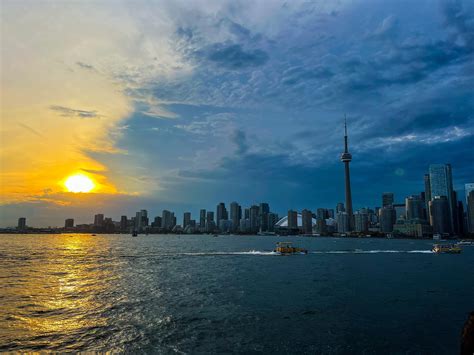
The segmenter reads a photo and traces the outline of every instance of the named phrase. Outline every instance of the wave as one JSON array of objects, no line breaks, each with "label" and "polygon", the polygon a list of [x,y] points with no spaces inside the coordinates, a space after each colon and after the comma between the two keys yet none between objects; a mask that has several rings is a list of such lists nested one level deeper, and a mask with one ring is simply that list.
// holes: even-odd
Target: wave
[{"label": "wave", "polygon": [[[390,253],[413,253],[430,254],[434,253],[430,250],[367,250],[355,249],[353,250],[331,250],[309,251],[308,254],[367,254]],[[250,250],[252,251],[233,252],[229,251],[229,252],[220,251],[216,252],[197,252],[181,253],[177,255],[190,256],[214,256],[237,255],[251,255],[274,256],[279,256],[280,254],[276,252],[272,251],[264,251]]]}]

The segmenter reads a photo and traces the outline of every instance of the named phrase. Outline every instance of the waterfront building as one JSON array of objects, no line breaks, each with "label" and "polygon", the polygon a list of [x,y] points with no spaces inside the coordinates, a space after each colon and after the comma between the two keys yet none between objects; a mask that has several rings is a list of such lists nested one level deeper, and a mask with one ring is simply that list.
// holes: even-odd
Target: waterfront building
[{"label": "waterfront building", "polygon": [[239,228],[239,222],[241,218],[241,206],[236,202],[232,202],[230,205],[230,214],[231,224],[232,222],[231,230],[232,232],[236,232]]},{"label": "waterfront building", "polygon": [[465,197],[466,207],[468,204],[468,197],[470,192],[473,191],[474,191],[474,183],[466,183],[465,186]]},{"label": "waterfront building", "polygon": [[270,211],[269,204],[267,203],[260,203],[259,208],[259,227],[260,231],[268,231],[268,214]]},{"label": "waterfront building", "polygon": [[250,221],[251,220],[247,218],[247,219],[242,218],[240,221],[239,229],[241,233],[249,233],[251,228]]},{"label": "waterfront building", "polygon": [[326,209],[322,208],[318,208],[316,212],[316,218],[319,219],[327,219],[329,217]]},{"label": "waterfront building", "polygon": [[287,220],[287,225],[288,229],[298,229],[298,215],[297,211],[291,210],[288,211]]},{"label": "waterfront building", "polygon": [[227,233],[231,231],[232,223],[230,220],[225,219],[221,219],[219,222],[219,231],[224,232],[222,233]]},{"label": "waterfront building", "polygon": [[94,217],[94,225],[95,227],[99,227],[103,226],[104,222],[104,215],[102,214],[96,214]]},{"label": "waterfront building", "polygon": [[327,228],[326,219],[319,219],[319,217],[316,221],[315,230],[315,232],[320,234],[324,234],[327,232]]},{"label": "waterfront building", "polygon": [[334,209],[328,209],[327,212],[328,216],[327,218],[333,219],[335,218],[335,214]]},{"label": "waterfront building", "polygon": [[467,215],[468,223],[467,222],[469,234],[470,233],[474,233],[474,190],[472,190],[468,193],[467,200]]},{"label": "waterfront building", "polygon": [[423,213],[424,205],[424,201],[419,197],[421,196],[413,195],[406,198],[405,201],[406,220],[419,219],[424,219],[424,211]]},{"label": "waterfront building", "polygon": [[73,228],[74,226],[74,219],[70,218],[68,219],[66,219],[65,222],[65,228],[67,229],[69,228]]},{"label": "waterfront building", "polygon": [[20,217],[18,220],[17,229],[20,230],[25,230],[26,228],[26,218],[24,217]]},{"label": "waterfront building", "polygon": [[403,204],[393,204],[392,206],[395,211],[396,216],[396,220],[402,217],[405,218],[406,214],[406,208],[405,203],[401,203]]},{"label": "waterfront building", "polygon": [[445,196],[433,196],[429,206],[430,214],[430,223],[433,228],[433,233],[438,234],[449,234],[453,232],[450,218],[449,199]]},{"label": "waterfront building", "polygon": [[391,206],[394,204],[394,193],[392,192],[384,192],[382,195],[382,207]]},{"label": "waterfront building", "polygon": [[379,211],[379,219],[380,231],[383,233],[389,233],[393,231],[393,225],[396,223],[397,219],[396,212],[393,206],[389,205],[388,206],[382,207]]},{"label": "waterfront building", "polygon": [[366,233],[368,230],[368,214],[364,211],[359,211],[354,214],[354,222],[355,226],[354,230],[357,232],[362,233]]},{"label": "waterfront building", "polygon": [[206,209],[201,209],[200,212],[199,226],[202,233],[203,232],[205,231],[206,221]]},{"label": "waterfront building", "polygon": [[128,229],[128,220],[127,216],[123,215],[122,214],[120,221],[120,230],[124,231]]},{"label": "waterfront building", "polygon": [[424,183],[425,191],[424,189],[425,197],[425,206],[427,218],[429,221],[429,214],[430,216],[429,209],[429,201],[431,201],[431,187],[430,176],[429,174],[425,174],[424,177]]},{"label": "waterfront building", "polygon": [[135,225],[135,230],[139,232],[142,231],[148,226],[149,222],[148,216],[147,214],[147,210],[141,210],[138,212],[136,212]]},{"label": "waterfront building", "polygon": [[274,232],[275,230],[275,226],[278,221],[278,214],[270,212],[267,217],[268,223],[268,231],[270,232]]},{"label": "waterfront building", "polygon": [[191,220],[191,212],[185,212],[183,215],[183,227],[184,231],[190,224]]},{"label": "waterfront building", "polygon": [[454,210],[455,208],[453,198],[453,190],[452,173],[452,169],[450,164],[431,164],[429,167],[430,182],[431,200],[432,200],[437,196],[444,196],[447,198],[449,210],[449,223],[451,232],[453,232],[455,227],[454,220]]},{"label": "waterfront building", "polygon": [[216,229],[216,225],[214,221],[214,212],[212,211],[207,211],[206,216],[206,222],[205,229],[207,233],[212,232]]},{"label": "waterfront building", "polygon": [[348,216],[349,224],[349,231],[353,229],[353,217],[352,200],[351,191],[350,176],[350,172],[349,165],[352,159],[352,155],[349,152],[348,148],[348,144],[347,123],[345,118],[344,127],[345,131],[344,140],[344,151],[341,155],[341,160],[344,164],[345,170],[345,210]]},{"label": "waterfront building", "polygon": [[171,231],[176,224],[175,217],[173,212],[167,210],[163,210],[162,213],[161,226],[163,230],[167,231]]},{"label": "waterfront building", "polygon": [[255,205],[252,205],[249,210],[249,212],[250,228],[252,233],[257,233],[259,229],[259,220],[260,222],[259,215],[259,206]]},{"label": "waterfront building", "polygon": [[393,233],[405,235],[411,237],[419,238],[423,238],[430,237],[433,233],[432,228],[425,219],[414,219],[408,220],[400,219],[394,224],[393,229]]},{"label": "waterfront building", "polygon": [[156,228],[161,228],[162,224],[162,217],[158,216],[157,215],[154,219],[153,223],[152,221],[151,227]]},{"label": "waterfront building", "polygon": [[338,233],[346,233],[350,231],[349,218],[349,214],[346,212],[339,212],[337,215],[337,229]]},{"label": "waterfront building", "polygon": [[337,202],[336,209],[336,214],[338,214],[340,212],[345,212],[345,210],[344,203],[340,202],[338,204]]},{"label": "waterfront building", "polygon": [[222,220],[228,220],[228,213],[226,208],[225,203],[222,202],[218,204],[216,210],[216,223],[219,227],[221,219]]},{"label": "waterfront building", "polygon": [[312,232],[312,214],[310,210],[304,209],[301,214],[302,216],[302,232],[305,234],[311,234]]}]

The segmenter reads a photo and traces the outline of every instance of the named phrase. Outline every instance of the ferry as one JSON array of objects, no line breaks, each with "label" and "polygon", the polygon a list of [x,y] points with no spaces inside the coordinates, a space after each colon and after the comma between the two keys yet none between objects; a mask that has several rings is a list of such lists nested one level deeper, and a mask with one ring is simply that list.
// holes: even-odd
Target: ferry
[{"label": "ferry", "polygon": [[434,244],[432,250],[435,253],[446,253],[457,254],[461,253],[461,249],[458,245],[452,244]]},{"label": "ferry", "polygon": [[306,254],[309,252],[305,249],[296,247],[293,247],[291,242],[278,242],[275,249],[273,251],[282,255],[302,254]]},{"label": "ferry", "polygon": [[474,246],[474,241],[464,240],[462,240],[458,242],[457,245],[468,246]]}]

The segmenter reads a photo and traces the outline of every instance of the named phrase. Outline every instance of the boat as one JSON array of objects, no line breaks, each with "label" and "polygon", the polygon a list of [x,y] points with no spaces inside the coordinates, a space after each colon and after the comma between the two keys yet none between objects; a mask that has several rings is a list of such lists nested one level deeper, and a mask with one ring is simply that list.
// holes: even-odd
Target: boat
[{"label": "boat", "polygon": [[133,231],[132,233],[132,237],[137,237],[138,235],[137,231]]},{"label": "boat", "polygon": [[457,245],[470,246],[474,246],[474,241],[464,240],[462,240],[458,242]]},{"label": "boat", "polygon": [[302,254],[306,254],[309,252],[305,249],[301,248],[292,246],[292,242],[277,242],[276,247],[273,251],[282,255]]},{"label": "boat", "polygon": [[435,253],[446,253],[457,254],[461,253],[462,250],[458,245],[454,244],[434,244],[432,250]]}]

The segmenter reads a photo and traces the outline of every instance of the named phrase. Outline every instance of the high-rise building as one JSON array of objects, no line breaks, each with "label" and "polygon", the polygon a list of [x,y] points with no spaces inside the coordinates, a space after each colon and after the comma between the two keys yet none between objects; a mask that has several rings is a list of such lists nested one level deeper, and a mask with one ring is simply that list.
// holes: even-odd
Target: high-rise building
[{"label": "high-rise building", "polygon": [[473,191],[474,191],[474,183],[466,183],[465,186],[465,196],[466,206],[468,203],[468,197],[470,192]]},{"label": "high-rise building", "polygon": [[18,219],[18,223],[17,228],[19,230],[25,230],[26,228],[26,218],[24,217],[22,217]]},{"label": "high-rise building", "polygon": [[344,123],[345,128],[344,145],[344,151],[341,156],[341,160],[344,164],[345,168],[345,209],[347,213],[349,221],[349,231],[352,230],[353,222],[352,198],[351,193],[350,175],[349,164],[352,159],[352,155],[349,153],[348,146],[347,123],[345,119],[345,125]]},{"label": "high-rise building", "polygon": [[219,227],[221,219],[222,220],[228,220],[228,213],[226,208],[225,203],[222,202],[218,204],[216,210],[216,223]]},{"label": "high-rise building", "polygon": [[448,199],[449,215],[449,219],[450,229],[452,233],[455,227],[454,220],[455,204],[454,206],[453,195],[452,170],[450,164],[431,164],[429,167],[430,182],[431,200],[432,200],[437,196],[444,196]]},{"label": "high-rise building", "polygon": [[445,196],[436,196],[436,194],[430,202],[429,211],[430,209],[430,223],[433,228],[433,232],[436,234],[443,234],[452,233],[453,231],[450,216],[449,199]]},{"label": "high-rise building", "polygon": [[337,229],[338,233],[346,233],[350,231],[349,218],[349,214],[346,212],[339,212],[337,215]]},{"label": "high-rise building", "polygon": [[259,227],[261,231],[268,231],[268,214],[270,211],[269,204],[267,203],[260,203],[259,208]]},{"label": "high-rise building", "polygon": [[151,226],[154,228],[160,228],[162,225],[162,217],[158,216],[156,216],[153,221]]},{"label": "high-rise building", "polygon": [[104,215],[102,214],[96,214],[94,217],[94,226],[96,227],[100,227],[104,225]]},{"label": "high-rise building", "polygon": [[390,192],[384,192],[382,195],[382,207],[391,206],[393,206],[394,202],[394,193]]},{"label": "high-rise building", "polygon": [[325,219],[319,219],[319,217],[316,221],[316,232],[321,234],[325,234],[327,232],[327,228],[326,221]]},{"label": "high-rise building", "polygon": [[183,215],[183,229],[184,229],[188,226],[190,225],[191,219],[191,212],[185,212]]},{"label": "high-rise building", "polygon": [[468,229],[469,233],[474,233],[474,190],[472,190],[468,193],[467,198],[467,215],[468,223],[467,221]]},{"label": "high-rise building", "polygon": [[337,202],[336,209],[336,214],[338,214],[340,212],[345,212],[345,210],[344,203],[340,202],[338,204]]},{"label": "high-rise building", "polygon": [[65,228],[73,228],[74,226],[74,219],[70,218],[68,219],[66,219],[65,222]]},{"label": "high-rise building", "polygon": [[236,202],[232,202],[230,205],[230,217],[232,225],[231,226],[231,231],[235,232],[239,229],[241,216],[241,206]]},{"label": "high-rise building", "polygon": [[302,212],[302,229],[303,233],[308,234],[312,233],[312,214],[310,210],[304,209]]},{"label": "high-rise building", "polygon": [[200,212],[200,217],[199,222],[201,231],[203,231],[205,230],[206,222],[206,211],[205,209],[201,209]]},{"label": "high-rise building", "polygon": [[252,233],[257,233],[259,229],[259,224],[260,220],[259,215],[259,206],[255,205],[252,205],[250,208],[249,212],[250,216],[249,215],[250,225],[250,229]]},{"label": "high-rise building", "polygon": [[272,212],[268,213],[268,231],[270,232],[274,232],[276,223],[278,222],[278,215],[275,213],[270,213]]},{"label": "high-rise building", "polygon": [[161,227],[166,231],[171,231],[171,230],[174,226],[176,222],[175,223],[175,218],[174,213],[171,212],[167,210],[163,210],[162,212]]},{"label": "high-rise building", "polygon": [[147,214],[147,210],[141,210],[138,212],[136,212],[135,225],[135,227],[136,231],[140,232],[144,230],[148,225],[149,224],[149,220]]},{"label": "high-rise building", "polygon": [[122,217],[121,215],[120,226],[120,230],[125,231],[127,230],[128,226],[128,220],[127,216],[123,215]]},{"label": "high-rise building", "polygon": [[427,219],[429,219],[429,201],[431,201],[431,189],[430,176],[429,174],[425,174],[424,176],[425,198],[425,206]]},{"label": "high-rise building", "polygon": [[414,219],[424,219],[424,215],[423,211],[424,205],[424,201],[419,197],[421,196],[413,195],[406,198],[405,201],[406,220],[408,221]]},{"label": "high-rise building", "polygon": [[298,229],[298,215],[297,211],[289,210],[288,212],[287,223],[288,229]]},{"label": "high-rise building", "polygon": [[326,209],[322,208],[318,208],[316,212],[316,218],[319,219],[323,220],[328,218],[328,214]]},{"label": "high-rise building", "polygon": [[205,228],[206,232],[212,232],[215,230],[216,226],[214,219],[214,212],[212,211],[207,211],[206,216],[206,224]]},{"label": "high-rise building", "polygon": [[393,206],[387,205],[389,206],[382,207],[379,211],[379,217],[380,231],[383,233],[389,233],[393,231],[393,226],[396,222],[397,218],[395,208],[394,210]]},{"label": "high-rise building", "polygon": [[328,218],[332,218],[333,219],[335,218],[335,214],[334,209],[329,209],[327,210]]},{"label": "high-rise building", "polygon": [[361,211],[357,211],[356,213],[355,211],[354,217],[355,231],[360,233],[364,233],[368,231],[368,214]]}]

